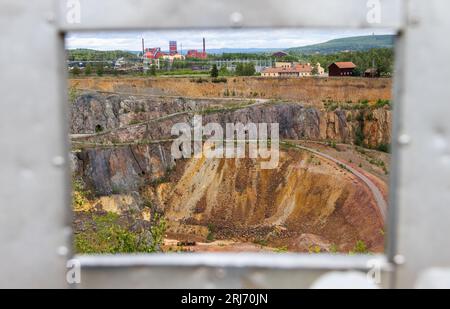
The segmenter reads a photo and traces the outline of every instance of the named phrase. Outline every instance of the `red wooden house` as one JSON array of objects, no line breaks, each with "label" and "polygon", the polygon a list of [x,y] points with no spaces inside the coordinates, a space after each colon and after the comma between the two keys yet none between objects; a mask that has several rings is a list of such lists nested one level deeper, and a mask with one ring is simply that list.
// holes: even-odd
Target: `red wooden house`
[{"label": "red wooden house", "polygon": [[341,76],[339,77],[348,76],[354,76],[354,70],[355,70],[357,66],[352,62],[336,62],[331,64],[328,68],[330,77],[335,76]]}]

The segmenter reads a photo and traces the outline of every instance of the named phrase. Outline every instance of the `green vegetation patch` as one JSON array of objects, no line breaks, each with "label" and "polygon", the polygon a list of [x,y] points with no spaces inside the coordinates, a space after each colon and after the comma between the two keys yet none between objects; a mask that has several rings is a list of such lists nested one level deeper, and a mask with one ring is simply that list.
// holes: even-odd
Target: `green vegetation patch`
[{"label": "green vegetation patch", "polygon": [[94,214],[91,221],[87,222],[83,231],[75,235],[75,252],[82,254],[107,254],[130,253],[152,253],[160,251],[160,246],[162,245],[167,223],[162,217],[155,215],[149,229],[144,228],[145,225],[134,230],[128,220],[122,220],[120,216],[114,213],[108,213],[101,215]]},{"label": "green vegetation patch", "polygon": [[357,254],[368,254],[369,252],[369,251],[365,242],[361,240],[358,240],[355,245],[352,251],[350,251],[351,256],[352,255]]}]

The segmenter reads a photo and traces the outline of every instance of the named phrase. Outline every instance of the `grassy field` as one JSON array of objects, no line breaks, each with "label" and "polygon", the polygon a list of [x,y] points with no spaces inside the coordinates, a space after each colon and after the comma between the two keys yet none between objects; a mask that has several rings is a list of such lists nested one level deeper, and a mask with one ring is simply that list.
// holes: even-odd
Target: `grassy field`
[{"label": "grassy field", "polygon": [[[102,91],[121,92],[127,92],[145,95],[164,95],[188,97],[216,97],[284,100],[324,105],[324,102],[344,102],[348,104],[356,104],[364,101],[373,102],[391,100],[392,90],[392,80],[388,78],[371,79],[363,78],[275,78],[253,77],[228,77],[222,82],[215,82],[210,78],[197,75],[193,77],[178,77],[174,76],[148,77],[111,77],[73,78],[69,79],[69,87]],[[198,82],[201,77],[203,82]]]}]

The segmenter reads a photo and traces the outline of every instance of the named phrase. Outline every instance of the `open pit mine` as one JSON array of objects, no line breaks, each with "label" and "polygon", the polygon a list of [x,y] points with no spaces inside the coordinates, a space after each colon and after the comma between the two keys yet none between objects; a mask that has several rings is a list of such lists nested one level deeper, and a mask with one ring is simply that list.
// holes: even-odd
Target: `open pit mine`
[{"label": "open pit mine", "polygon": [[[71,158],[72,164],[75,249],[80,253],[167,252],[211,252],[224,251],[332,253],[377,253],[384,251],[384,235],[387,207],[387,188],[390,155],[386,151],[391,140],[390,80],[338,79],[270,80],[254,78],[228,80],[226,84],[196,83],[186,79],[142,79],[89,79],[71,80],[70,123]],[[172,137],[170,128],[177,123],[191,123],[194,115],[201,115],[204,123],[220,123],[224,128],[227,123],[279,123],[280,149],[279,163],[277,169],[261,169],[261,159],[193,158],[176,160],[171,153]],[[231,92],[237,94],[233,97],[222,95]]]}]

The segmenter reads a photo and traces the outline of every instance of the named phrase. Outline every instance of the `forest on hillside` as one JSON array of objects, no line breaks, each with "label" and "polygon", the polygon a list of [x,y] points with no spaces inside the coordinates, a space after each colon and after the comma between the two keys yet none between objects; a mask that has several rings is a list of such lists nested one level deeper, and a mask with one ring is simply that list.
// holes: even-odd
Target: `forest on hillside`
[{"label": "forest on hillside", "polygon": [[395,39],[395,35],[373,35],[369,36],[363,36],[343,38],[332,40],[322,43],[307,46],[291,48],[284,50],[290,54],[331,54],[340,52],[345,51],[365,51],[376,48],[376,49],[383,48],[394,48]]},{"label": "forest on hillside", "polygon": [[88,49],[72,49],[66,51],[67,55],[67,60],[72,61],[114,61],[122,57],[128,60],[139,60],[139,57],[135,54],[131,52],[118,50],[110,51],[103,51]]},{"label": "forest on hillside", "polygon": [[366,70],[374,66],[378,69],[381,75],[387,76],[392,75],[394,68],[394,50],[389,48],[381,48],[379,49],[372,49],[367,51],[347,52],[342,52],[331,54],[301,55],[296,56],[300,59],[300,61],[314,64],[319,63],[327,70],[329,65],[333,63],[333,62],[350,61],[357,64],[356,75],[361,75]]}]

